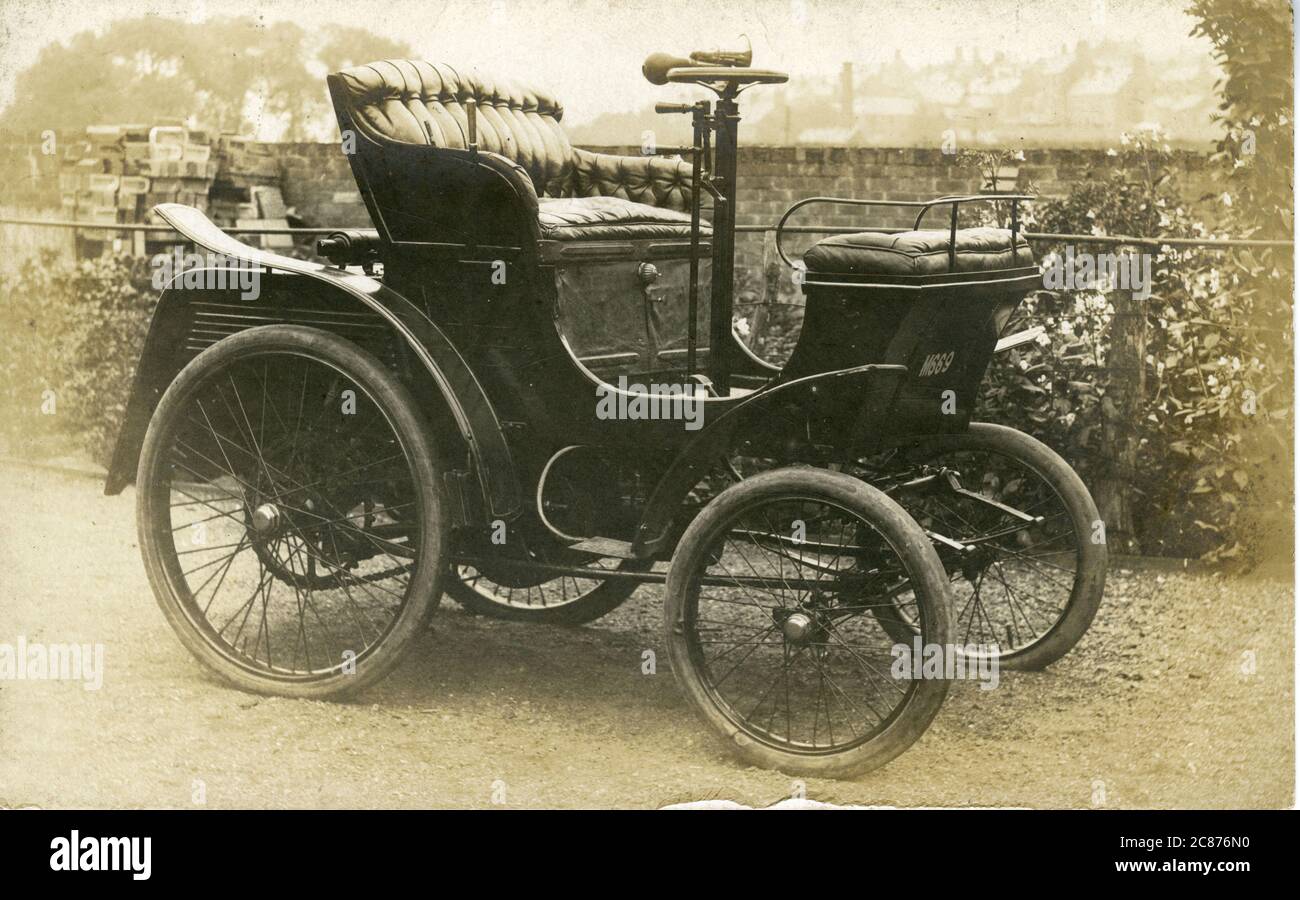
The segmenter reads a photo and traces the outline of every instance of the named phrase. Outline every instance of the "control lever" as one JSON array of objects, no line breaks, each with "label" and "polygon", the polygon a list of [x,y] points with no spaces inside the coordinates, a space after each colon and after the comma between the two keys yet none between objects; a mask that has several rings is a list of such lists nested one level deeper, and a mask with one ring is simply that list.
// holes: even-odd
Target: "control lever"
[{"label": "control lever", "polygon": [[656,113],[663,114],[684,114],[694,112],[694,104],[657,102],[654,108]]},{"label": "control lever", "polygon": [[702,178],[702,187],[710,194],[714,201],[715,206],[725,208],[728,202],[726,196],[720,191],[715,182],[722,180],[716,176]]}]

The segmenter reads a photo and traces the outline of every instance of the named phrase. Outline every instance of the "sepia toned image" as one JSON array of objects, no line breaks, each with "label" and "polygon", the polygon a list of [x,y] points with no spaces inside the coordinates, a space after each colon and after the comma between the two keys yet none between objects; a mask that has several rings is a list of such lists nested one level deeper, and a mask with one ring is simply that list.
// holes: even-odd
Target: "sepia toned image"
[{"label": "sepia toned image", "polygon": [[[370,2],[5,0],[0,5],[0,769],[0,810],[899,808],[1277,810],[1295,805],[1294,10],[1283,0],[874,0]],[[149,878],[148,845],[108,864],[72,837],[46,851],[52,872],[109,868]]]}]

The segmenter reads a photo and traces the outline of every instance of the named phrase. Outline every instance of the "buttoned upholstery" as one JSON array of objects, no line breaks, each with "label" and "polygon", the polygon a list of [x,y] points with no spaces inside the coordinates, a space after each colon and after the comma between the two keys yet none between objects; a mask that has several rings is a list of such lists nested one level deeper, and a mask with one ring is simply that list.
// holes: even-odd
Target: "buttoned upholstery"
[{"label": "buttoned upholstery", "polygon": [[[870,232],[832,236],[819,241],[803,255],[808,273],[914,277],[946,274],[949,270],[950,231],[946,230],[926,230],[890,234]],[[962,273],[1032,266],[1034,262],[1032,251],[1022,237],[1013,244],[1010,230],[988,227],[957,229],[953,271]]]},{"label": "buttoned upholstery", "polygon": [[[684,213],[689,203],[691,166],[677,159],[603,154],[573,147],[560,124],[564,108],[552,93],[508,79],[495,79],[477,71],[413,60],[386,60],[344,70],[337,75],[354,126],[372,140],[460,149],[468,148],[468,99],[477,101],[477,142],[480,150],[499,154],[524,169],[538,197],[574,200],[562,215],[583,217],[582,230],[561,229],[556,239],[603,239],[658,236],[668,222],[688,233],[689,218]],[[609,200],[594,205],[588,216],[580,215],[583,198]],[[676,216],[646,214],[645,206],[665,213],[676,210]]]},{"label": "buttoned upholstery", "polygon": [[559,197],[616,197],[660,208],[684,211],[689,208],[691,181],[691,166],[679,160],[660,157],[624,156],[597,153],[574,147],[571,173],[560,186]]},{"label": "buttoned upholstery", "polygon": [[[685,213],[607,196],[596,196],[587,198],[542,198],[539,202],[539,221],[543,239],[564,241],[602,239],[611,240],[688,238],[690,234],[690,218]],[[711,231],[703,222],[702,234],[707,236]]]}]

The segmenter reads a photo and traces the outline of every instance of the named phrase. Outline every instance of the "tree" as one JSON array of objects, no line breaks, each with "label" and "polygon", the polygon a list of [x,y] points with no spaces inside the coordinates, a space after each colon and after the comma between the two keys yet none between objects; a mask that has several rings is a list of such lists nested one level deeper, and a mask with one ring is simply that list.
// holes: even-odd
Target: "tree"
[{"label": "tree", "polygon": [[1234,197],[1233,218],[1259,238],[1291,239],[1294,232],[1293,209],[1294,88],[1293,53],[1294,29],[1290,5],[1271,0],[1195,0],[1189,11],[1199,20],[1191,34],[1208,38],[1214,44],[1214,55],[1227,77],[1220,84],[1220,112],[1216,119],[1224,129],[1215,157]]},{"label": "tree", "polygon": [[100,35],[86,30],[43,49],[35,63],[18,75],[14,103],[0,115],[0,132],[31,133],[46,130],[77,130],[96,123],[151,123],[162,117],[193,118],[207,127],[290,140],[330,137],[333,127],[321,72],[376,59],[411,56],[409,45],[373,35],[363,29],[331,25],[309,33],[292,22],[268,24],[249,17],[213,19],[200,23],[145,17],[115,22]]},{"label": "tree", "polygon": [[[1224,130],[1211,160],[1218,163],[1216,175],[1226,187],[1223,197],[1231,202],[1226,220],[1242,236],[1279,240],[1294,240],[1294,21],[1291,5],[1267,0],[1195,0],[1188,11],[1199,20],[1191,34],[1208,38],[1226,78],[1220,83],[1220,113],[1215,117]],[[1244,438],[1273,460],[1263,492],[1275,514],[1259,517],[1257,544],[1273,541],[1288,549],[1293,525],[1293,358],[1293,309],[1294,272],[1290,247],[1235,252],[1231,258],[1245,303],[1240,311],[1264,337],[1256,351],[1264,366],[1277,378],[1279,388],[1262,407]]]}]

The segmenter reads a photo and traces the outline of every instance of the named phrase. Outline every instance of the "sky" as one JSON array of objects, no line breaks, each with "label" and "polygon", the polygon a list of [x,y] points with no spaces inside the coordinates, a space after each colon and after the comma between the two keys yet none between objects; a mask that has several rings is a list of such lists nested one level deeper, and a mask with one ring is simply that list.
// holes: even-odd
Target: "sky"
[{"label": "sky", "polygon": [[[34,61],[42,45],[68,37],[70,30],[100,29],[115,19],[149,14],[200,22],[211,16],[257,15],[269,22],[288,19],[307,27],[330,23],[361,25],[379,34],[408,41],[424,59],[465,63],[562,89],[567,121],[578,122],[646,100],[639,64],[650,51],[679,52],[733,44],[742,32],[753,42],[755,65],[801,76],[833,78],[845,60],[864,66],[892,58],[896,52],[913,65],[948,60],[957,48],[972,45],[1023,60],[1058,54],[1063,46],[1106,38],[1137,42],[1153,60],[1209,51],[1208,42],[1187,36],[1194,22],[1177,0],[887,0],[619,0],[564,2],[560,0],[429,0],[425,2],[366,0],[111,0],[0,0],[0,107],[9,105],[15,73]],[[669,100],[684,87],[663,88],[654,98]]]}]

